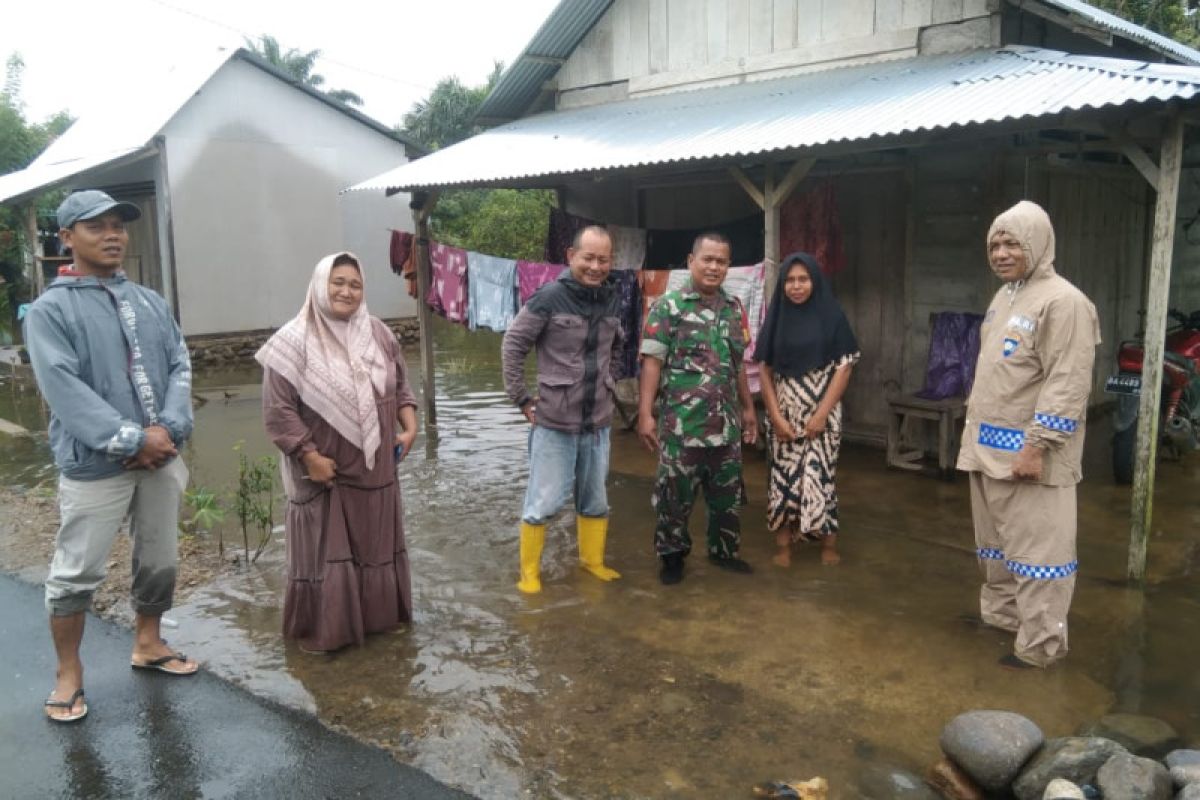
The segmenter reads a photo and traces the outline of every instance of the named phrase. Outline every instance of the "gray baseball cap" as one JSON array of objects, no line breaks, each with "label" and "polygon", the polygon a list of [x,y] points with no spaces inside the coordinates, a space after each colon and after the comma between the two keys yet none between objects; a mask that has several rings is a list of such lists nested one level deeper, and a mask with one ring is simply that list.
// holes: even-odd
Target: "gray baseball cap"
[{"label": "gray baseball cap", "polygon": [[136,205],[126,202],[118,202],[105,192],[97,190],[85,190],[72,193],[61,203],[57,210],[57,219],[61,229],[69,228],[78,221],[92,219],[110,211],[118,213],[124,221],[137,220],[141,215],[141,211]]}]

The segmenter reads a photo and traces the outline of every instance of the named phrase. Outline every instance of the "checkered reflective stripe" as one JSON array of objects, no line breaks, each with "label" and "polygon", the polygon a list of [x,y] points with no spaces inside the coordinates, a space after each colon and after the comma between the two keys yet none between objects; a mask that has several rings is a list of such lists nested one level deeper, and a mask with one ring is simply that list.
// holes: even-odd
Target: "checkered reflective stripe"
[{"label": "checkered reflective stripe", "polygon": [[978,443],[991,448],[1009,451],[1019,451],[1023,447],[1024,439],[1024,434],[1022,430],[1003,428],[981,422],[979,430]]},{"label": "checkered reflective stripe", "polygon": [[979,559],[1004,560],[1005,556],[1002,550],[991,548],[979,548],[977,551]]},{"label": "checkered reflective stripe", "polygon": [[1078,568],[1078,561],[1073,561],[1063,565],[1033,565],[1020,563],[1009,559],[1006,563],[1006,567],[1012,574],[1035,579],[1054,579],[1065,578],[1075,573]]},{"label": "checkered reflective stripe", "polygon": [[1069,433],[1074,433],[1078,426],[1077,420],[1048,414],[1039,413],[1035,413],[1035,421],[1047,429]]}]

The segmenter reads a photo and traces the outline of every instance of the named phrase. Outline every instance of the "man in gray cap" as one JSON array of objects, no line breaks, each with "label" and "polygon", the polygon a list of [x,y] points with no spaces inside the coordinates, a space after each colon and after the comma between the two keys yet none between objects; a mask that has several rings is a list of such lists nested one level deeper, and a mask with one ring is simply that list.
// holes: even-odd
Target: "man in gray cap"
[{"label": "man in gray cap", "polygon": [[177,559],[178,507],[189,473],[177,453],[192,430],[190,359],[183,336],[162,296],[127,280],[121,268],[129,238],[125,224],[141,216],[138,207],[93,190],[71,193],[58,208],[61,243],[70,250],[74,260],[31,306],[24,320],[25,339],[40,390],[50,408],[49,439],[60,475],[58,490],[61,521],[44,593],[58,662],[56,686],[45,704],[46,717],[55,722],[72,722],[87,715],[80,648],[85,616],[93,593],[102,580],[113,540],[128,516],[132,540],[132,604],[136,617],[131,666],[172,675],[194,675],[199,665],[170,649],[160,635],[160,616],[172,605]]}]

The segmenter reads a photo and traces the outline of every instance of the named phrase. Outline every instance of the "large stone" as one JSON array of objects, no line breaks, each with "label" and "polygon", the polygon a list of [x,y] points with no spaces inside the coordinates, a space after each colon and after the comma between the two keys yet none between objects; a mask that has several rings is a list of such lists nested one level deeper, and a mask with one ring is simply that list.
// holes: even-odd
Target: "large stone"
[{"label": "large stone", "polygon": [[943,752],[969,775],[983,789],[990,792],[1001,792],[1009,786],[1025,764],[1044,742],[1044,735],[1037,725],[1025,717],[1011,712],[981,710],[960,714],[944,727],[940,741]]},{"label": "large stone", "polygon": [[1116,713],[1107,715],[1081,730],[1079,735],[1108,738],[1120,744],[1135,755],[1149,758],[1162,759],[1166,754],[1182,744],[1177,732],[1169,723],[1154,717],[1123,713]]},{"label": "large stone", "polygon": [[873,764],[862,769],[857,778],[859,796],[871,800],[940,800],[940,796],[921,778],[904,769],[878,764]]},{"label": "large stone", "polygon": [[984,792],[964,771],[948,758],[944,758],[932,766],[926,780],[946,800],[984,800]]},{"label": "large stone", "polygon": [[1165,759],[1165,763],[1176,786],[1182,788],[1190,784],[1200,783],[1200,750],[1179,749],[1168,754]]},{"label": "large stone", "polygon": [[1183,787],[1180,792],[1176,795],[1175,800],[1200,800],[1200,783],[1192,783]]},{"label": "large stone", "polygon": [[1061,778],[1056,778],[1049,783],[1042,796],[1042,800],[1086,800],[1086,796],[1082,789],[1071,781]]},{"label": "large stone", "polygon": [[1097,784],[1104,798],[1111,800],[1171,800],[1173,789],[1172,780],[1166,768],[1160,763],[1152,759],[1138,757],[1128,753],[1121,753],[1112,757],[1100,768],[1097,778]]},{"label": "large stone", "polygon": [[1127,751],[1120,745],[1110,740],[1097,737],[1067,737],[1047,740],[1040,751],[1031,759],[1013,784],[1013,791],[1019,800],[1040,800],[1050,782],[1056,778],[1065,778],[1080,785],[1094,782],[1099,769],[1113,756]]}]

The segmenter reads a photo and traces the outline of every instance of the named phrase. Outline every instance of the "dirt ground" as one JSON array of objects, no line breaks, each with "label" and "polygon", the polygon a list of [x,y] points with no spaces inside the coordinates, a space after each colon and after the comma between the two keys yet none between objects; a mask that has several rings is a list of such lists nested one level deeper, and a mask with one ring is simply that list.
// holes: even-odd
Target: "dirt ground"
[{"label": "dirt ground", "polygon": [[[0,486],[0,571],[11,573],[27,581],[39,583],[44,580],[54,549],[54,542],[59,519],[56,493],[52,488],[18,489]],[[131,625],[133,617],[128,601],[131,581],[131,541],[126,527],[116,540],[108,562],[108,576],[93,597],[93,609],[98,615]],[[197,588],[211,581],[221,567],[221,560],[208,543],[191,536],[182,536],[180,542],[176,602],[183,602]]]}]

